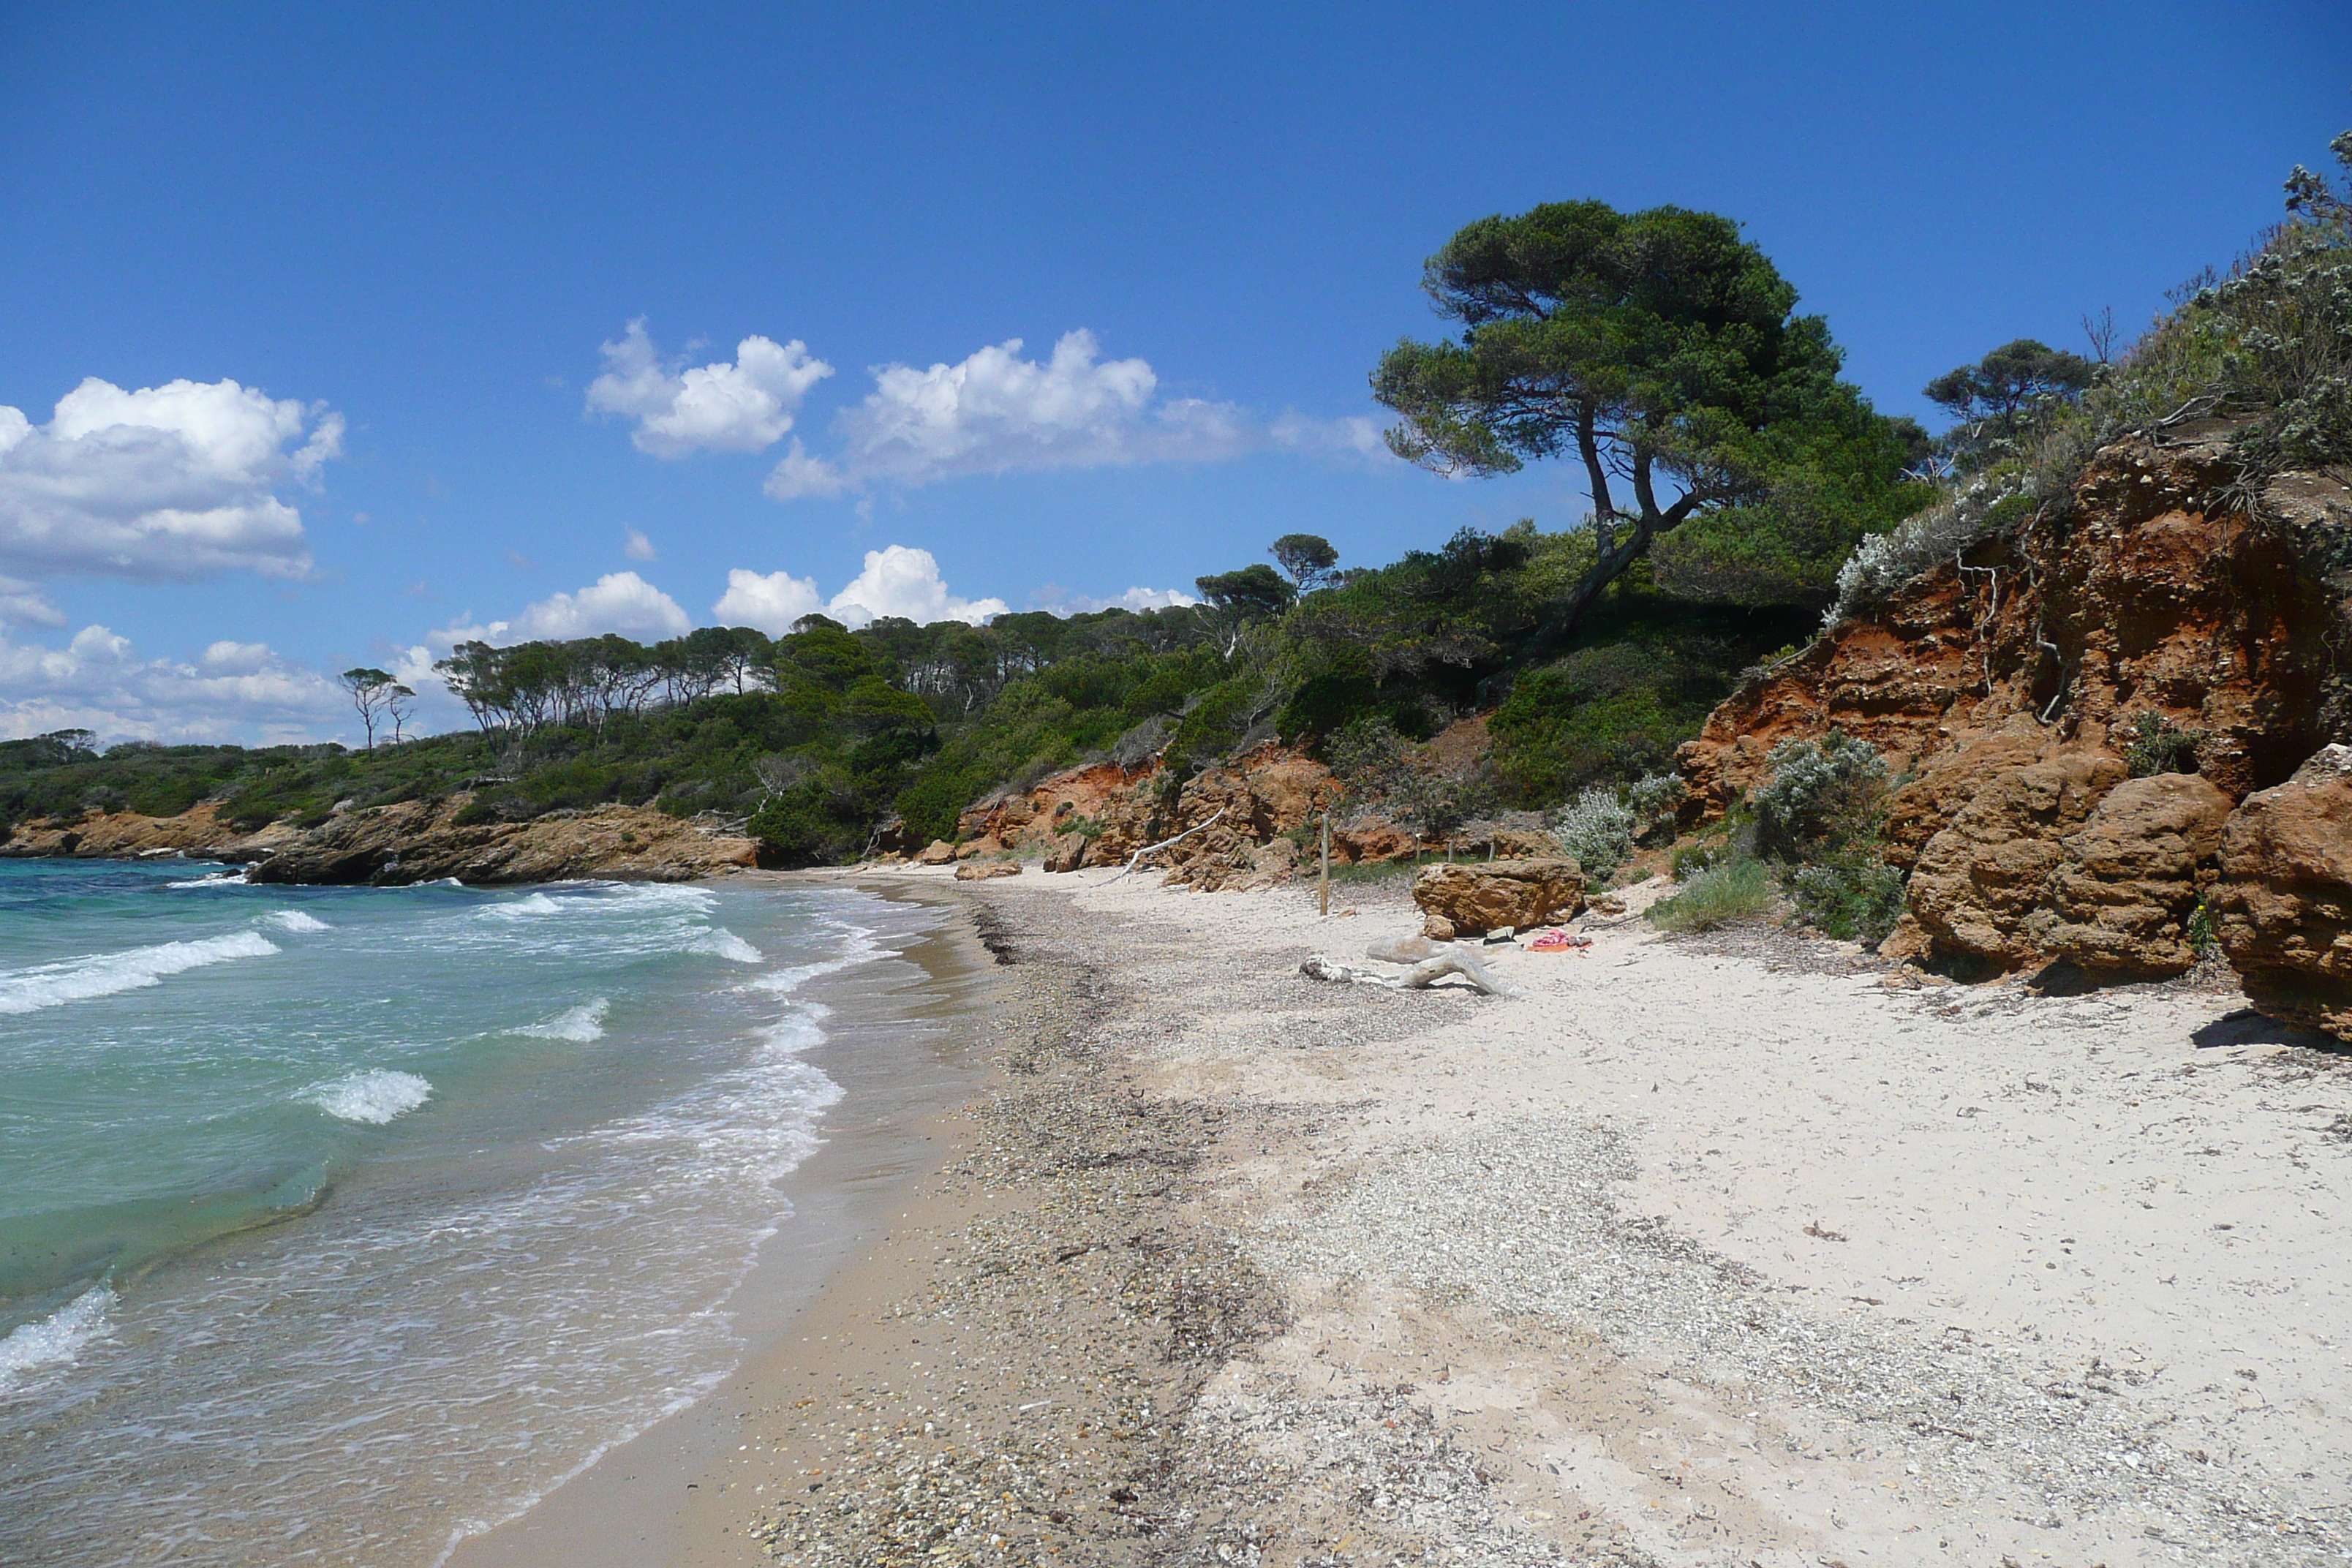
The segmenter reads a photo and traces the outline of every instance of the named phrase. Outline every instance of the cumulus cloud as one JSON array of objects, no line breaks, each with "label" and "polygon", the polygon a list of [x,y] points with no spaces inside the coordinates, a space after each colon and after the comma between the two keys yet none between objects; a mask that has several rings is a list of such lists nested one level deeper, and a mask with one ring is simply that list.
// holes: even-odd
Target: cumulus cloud
[{"label": "cumulus cloud", "polygon": [[940,363],[922,370],[896,363],[873,370],[876,390],[839,420],[845,444],[837,459],[814,458],[797,445],[768,478],[766,491],[780,500],[831,495],[882,480],[910,488],[959,475],[1213,459],[1241,455],[1259,441],[1249,416],[1233,404],[1158,396],[1158,377],[1143,358],[1102,361],[1094,334],[1079,329],[1064,334],[1046,361],[1024,360],[1019,338],[981,349],[954,364]]},{"label": "cumulus cloud", "polygon": [[730,572],[728,590],[712,608],[720,624],[754,626],[773,636],[782,636],[800,616],[818,611],[854,627],[884,616],[901,616],[923,624],[955,619],[976,625],[1008,611],[1007,603],[999,598],[966,599],[950,593],[934,556],[925,550],[895,544],[866,553],[862,572],[831,599],[823,599],[814,577],[797,579],[782,571],[764,575],[739,568]]},{"label": "cumulus cloud", "polygon": [[1202,602],[1196,596],[1178,589],[1157,589],[1135,585],[1114,596],[1073,595],[1050,584],[1032,596],[1032,607],[1061,616],[1097,612],[1114,607],[1137,612],[1160,608],[1192,606]]},{"label": "cumulus cloud", "polygon": [[824,599],[814,578],[795,579],[783,570],[763,574],[739,568],[729,571],[727,589],[712,608],[719,625],[754,627],[776,637],[783,634],[796,619],[824,608]]},{"label": "cumulus cloud", "polygon": [[511,620],[457,624],[426,635],[428,642],[446,647],[465,641],[478,640],[499,645],[543,639],[562,640],[614,633],[643,641],[655,641],[683,635],[691,628],[691,620],[675,600],[632,571],[607,574],[574,593],[559,593],[531,605]]},{"label": "cumulus cloud", "polygon": [[746,336],[737,346],[736,358],[691,368],[661,359],[640,318],[630,321],[622,339],[600,346],[607,368],[587,387],[586,408],[590,414],[627,416],[638,422],[630,439],[640,450],[663,458],[680,458],[698,450],[758,451],[774,444],[793,427],[794,414],[811,387],[834,373],[833,366],[813,357],[799,339],[782,345],[761,335]]},{"label": "cumulus cloud", "polygon": [[277,493],[289,485],[314,484],[324,463],[341,456],[344,421],[323,405],[276,399],[228,379],[207,384],[184,380],[131,391],[91,376],[58,401],[47,424],[36,426],[17,408],[0,405],[0,563],[37,575],[79,573],[145,580],[188,580],[234,569],[277,577],[305,577],[312,565],[301,514]]},{"label": "cumulus cloud", "polygon": [[94,624],[77,633],[62,648],[15,642],[0,634],[0,737],[19,738],[65,728],[89,728],[106,740],[142,739],[190,742],[297,742],[339,731],[348,715],[341,691],[320,674],[289,665],[264,643],[215,642],[195,662],[139,658],[130,640]]},{"label": "cumulus cloud", "polygon": [[900,616],[923,624],[957,619],[976,625],[1008,611],[1009,606],[998,597],[966,601],[950,594],[929,551],[893,545],[866,553],[863,572],[829,602],[828,613],[852,626],[885,616]]}]

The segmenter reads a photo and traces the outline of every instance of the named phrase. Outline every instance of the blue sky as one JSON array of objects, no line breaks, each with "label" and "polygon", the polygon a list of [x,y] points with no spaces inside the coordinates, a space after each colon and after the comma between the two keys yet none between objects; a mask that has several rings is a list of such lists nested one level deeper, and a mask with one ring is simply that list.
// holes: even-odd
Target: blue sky
[{"label": "blue sky", "polygon": [[1369,455],[1368,370],[1397,337],[1438,330],[1417,289],[1419,261],[1468,219],[1561,198],[1710,208],[1738,217],[1846,346],[1850,374],[1887,410],[1922,415],[1927,379],[2020,334],[2079,348],[2085,310],[2143,325],[2182,277],[2229,258],[2279,212],[2279,181],[2352,121],[2352,9],[2257,0],[2224,10],[2184,5],[926,7],[0,5],[0,735],[86,723],[110,737],[320,738],[351,732],[320,676],[360,661],[414,670],[458,635],[663,628],[720,619],[778,619],[815,605],[959,613],[1112,600],[1254,560],[1278,532],[1323,532],[1356,564],[1525,515],[1562,527],[1585,507],[1566,470],[1454,484]]}]

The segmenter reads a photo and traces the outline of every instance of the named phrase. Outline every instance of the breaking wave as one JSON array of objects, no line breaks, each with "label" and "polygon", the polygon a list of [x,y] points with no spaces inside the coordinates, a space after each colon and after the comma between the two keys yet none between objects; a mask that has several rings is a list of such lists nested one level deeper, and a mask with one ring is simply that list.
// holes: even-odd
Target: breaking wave
[{"label": "breaking wave", "polygon": [[604,1035],[603,1021],[609,1008],[608,999],[596,997],[543,1021],[514,1029],[513,1033],[535,1037],[586,1043],[601,1038]]},{"label": "breaking wave", "polygon": [[0,973],[0,1015],[22,1014],[157,984],[163,977],[236,959],[274,955],[281,950],[255,931],[240,931],[215,937],[163,943],[115,953],[97,954]]},{"label": "breaking wave", "polygon": [[34,1373],[71,1364],[84,1347],[109,1332],[108,1312],[116,1300],[111,1289],[102,1284],[81,1295],[44,1320],[20,1325],[0,1342],[0,1394],[5,1394]]},{"label": "breaking wave", "polygon": [[329,923],[299,910],[279,910],[261,917],[261,922],[274,925],[286,931],[297,933],[313,933],[332,929]]},{"label": "breaking wave", "polygon": [[425,1104],[432,1093],[432,1084],[421,1076],[388,1068],[360,1072],[313,1089],[302,1098],[340,1121],[382,1125]]}]

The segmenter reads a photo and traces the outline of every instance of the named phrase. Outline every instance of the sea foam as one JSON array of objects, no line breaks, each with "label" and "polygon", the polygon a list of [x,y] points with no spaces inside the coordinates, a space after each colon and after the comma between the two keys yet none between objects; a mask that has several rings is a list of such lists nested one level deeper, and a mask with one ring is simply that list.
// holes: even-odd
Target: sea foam
[{"label": "sea foam", "polygon": [[719,927],[702,932],[688,943],[688,951],[711,954],[732,962],[743,963],[758,963],[763,961],[761,953],[753,946],[725,928]]},{"label": "sea foam", "polygon": [[215,890],[227,888],[247,886],[245,870],[214,873],[196,879],[173,881],[166,884],[167,888],[177,889]]},{"label": "sea foam", "polygon": [[544,893],[533,892],[520,899],[502,901],[489,906],[478,911],[484,918],[514,919],[562,913],[563,906]]},{"label": "sea foam", "polygon": [[47,963],[0,973],[0,1015],[22,1014],[159,984],[162,977],[237,959],[274,955],[281,950],[259,934],[249,931]]},{"label": "sea foam", "polygon": [[74,1300],[46,1319],[19,1326],[0,1342],[0,1393],[4,1394],[35,1373],[72,1363],[85,1346],[109,1332],[108,1313],[116,1300],[112,1290],[101,1284]]},{"label": "sea foam", "polygon": [[301,1098],[338,1120],[382,1125],[424,1104],[432,1096],[432,1084],[421,1076],[388,1068],[360,1072],[314,1088]]},{"label": "sea foam", "polygon": [[608,999],[595,997],[543,1021],[514,1029],[513,1033],[535,1037],[562,1040],[585,1044],[600,1038],[604,1036],[603,1021],[609,1008]]}]

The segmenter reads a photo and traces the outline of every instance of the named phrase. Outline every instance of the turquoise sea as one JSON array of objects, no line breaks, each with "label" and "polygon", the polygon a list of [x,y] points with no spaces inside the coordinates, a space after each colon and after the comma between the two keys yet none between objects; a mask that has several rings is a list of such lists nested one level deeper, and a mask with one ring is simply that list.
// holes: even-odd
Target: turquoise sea
[{"label": "turquoise sea", "polygon": [[822,1067],[831,1016],[818,994],[888,961],[940,917],[850,889],[556,884],[522,890],[257,888],[229,868],[186,862],[0,862],[0,1563],[434,1563],[458,1535],[508,1516],[605,1447],[694,1399],[740,1356],[729,1300],[791,1207],[772,1184],[812,1154],[843,1089]]}]

